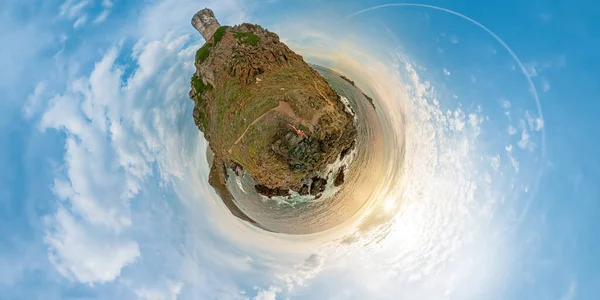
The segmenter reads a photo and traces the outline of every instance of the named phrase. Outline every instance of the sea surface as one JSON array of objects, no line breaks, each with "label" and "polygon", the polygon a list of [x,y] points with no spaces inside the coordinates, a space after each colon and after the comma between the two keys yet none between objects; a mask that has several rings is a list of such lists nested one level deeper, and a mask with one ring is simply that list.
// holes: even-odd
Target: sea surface
[{"label": "sea surface", "polygon": [[[289,234],[308,234],[320,232],[330,229],[348,220],[369,202],[377,188],[386,179],[385,169],[385,161],[391,161],[402,162],[402,160],[386,160],[386,137],[397,142],[396,134],[389,130],[384,129],[391,127],[386,122],[385,114],[376,111],[377,101],[373,95],[375,106],[369,102],[361,90],[342,78],[340,74],[326,68],[314,65],[312,66],[326,79],[331,86],[341,97],[346,98],[355,114],[355,123],[358,132],[355,150],[342,161],[337,162],[328,169],[335,173],[340,165],[347,164],[344,184],[337,188],[333,186],[333,180],[336,176],[329,176],[329,181],[326,189],[322,197],[318,198],[297,195],[287,198],[280,197],[273,199],[269,199],[258,194],[254,189],[255,181],[248,173],[243,172],[237,175],[232,170],[228,170],[228,178],[227,185],[234,198],[234,202],[244,213],[257,222],[260,227],[270,231]],[[403,141],[393,147],[401,151]],[[402,168],[392,168],[397,170]]]}]

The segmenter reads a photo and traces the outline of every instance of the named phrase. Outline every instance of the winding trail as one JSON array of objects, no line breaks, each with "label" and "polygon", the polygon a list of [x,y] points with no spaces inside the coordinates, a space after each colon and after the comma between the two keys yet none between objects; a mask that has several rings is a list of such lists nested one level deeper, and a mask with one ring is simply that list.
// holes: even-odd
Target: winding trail
[{"label": "winding trail", "polygon": [[[294,120],[297,125],[299,123],[307,127],[312,131],[314,130],[314,124],[308,123],[303,119],[297,116],[294,111],[292,107],[287,102],[279,100],[278,106],[267,111],[258,117],[253,121],[247,127],[244,131],[234,143],[228,150],[231,155],[232,148],[240,142],[243,138],[249,129],[270,112],[275,111],[280,113],[286,115]],[[313,119],[313,123],[316,121]]]}]

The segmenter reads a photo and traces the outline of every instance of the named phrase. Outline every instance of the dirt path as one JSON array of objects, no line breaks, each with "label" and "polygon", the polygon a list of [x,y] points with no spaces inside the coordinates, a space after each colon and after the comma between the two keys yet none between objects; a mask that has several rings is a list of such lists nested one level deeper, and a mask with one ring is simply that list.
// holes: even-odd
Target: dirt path
[{"label": "dirt path", "polygon": [[279,101],[279,105],[276,107],[271,110],[273,110],[281,113],[293,119],[296,124],[300,124],[304,126],[309,128],[312,133],[314,130],[314,125],[316,125],[316,123],[308,123],[303,119],[297,116],[294,111],[292,107],[287,102],[283,101]]},{"label": "dirt path", "polygon": [[[230,154],[233,146],[238,144],[242,139],[250,128],[252,126],[256,123],[272,110],[276,108],[273,108],[264,113],[253,121],[254,122],[250,123],[244,131],[234,143],[228,150],[228,151]],[[281,106],[281,102],[280,100],[280,104]]]},{"label": "dirt path", "polygon": [[250,128],[271,111],[276,111],[283,114],[288,116],[298,123],[310,128],[312,132],[314,127],[312,124],[306,124],[306,121],[298,117],[295,113],[292,108],[287,102],[283,101],[279,101],[278,106],[267,111],[257,118],[251,123],[250,123],[244,131],[240,136],[228,150],[229,153],[231,153],[232,148],[240,142]]}]

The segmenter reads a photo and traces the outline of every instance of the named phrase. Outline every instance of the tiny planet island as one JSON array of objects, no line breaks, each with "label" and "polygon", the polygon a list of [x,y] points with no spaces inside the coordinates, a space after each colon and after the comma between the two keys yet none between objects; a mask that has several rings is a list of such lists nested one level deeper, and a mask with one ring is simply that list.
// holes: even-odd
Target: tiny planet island
[{"label": "tiny planet island", "polygon": [[[252,188],[262,199],[285,198],[300,196],[318,199],[322,196],[328,184],[338,186],[343,183],[347,165],[341,165],[333,172],[330,167],[345,158],[355,147],[357,132],[354,113],[347,101],[336,92],[320,74],[280,40],[278,35],[265,29],[258,25],[246,23],[234,26],[221,26],[212,11],[207,8],[199,11],[192,17],[192,24],[204,38],[206,42],[197,52],[195,58],[196,70],[191,79],[190,97],[194,102],[193,119],[209,144],[212,163],[208,181],[233,215],[250,222],[255,222],[237,206],[227,183],[231,174],[244,174],[252,179]],[[354,85],[352,81],[342,76],[345,80]]]}]

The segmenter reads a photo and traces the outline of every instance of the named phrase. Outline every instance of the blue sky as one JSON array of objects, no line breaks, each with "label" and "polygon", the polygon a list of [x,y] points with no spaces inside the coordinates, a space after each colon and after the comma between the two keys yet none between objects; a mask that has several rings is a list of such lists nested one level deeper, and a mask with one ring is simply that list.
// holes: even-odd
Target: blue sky
[{"label": "blue sky", "polygon": [[[502,1],[422,2],[464,14],[491,30],[516,54],[518,61],[484,29],[454,14],[422,6],[384,7],[349,16],[363,9],[389,3],[384,1],[201,1],[173,0],[151,1],[68,0],[64,1],[16,1],[0,3],[0,128],[0,299],[443,299],[595,299],[600,293],[600,238],[596,231],[600,214],[600,162],[597,158],[600,124],[596,119],[598,87],[600,7],[591,1]],[[208,170],[204,151],[206,144],[193,123],[188,93],[194,53],[204,40],[190,25],[191,15],[205,6],[213,8],[222,24],[255,22],[277,32],[283,40],[307,59],[341,71],[378,99],[382,114],[390,120],[390,132],[406,131],[409,154],[404,172],[386,182],[384,196],[352,223],[327,234],[305,238],[266,234],[231,217],[206,182]],[[367,230],[360,223],[371,218],[385,221]],[[406,129],[399,126],[403,112],[408,120]],[[532,81],[539,99],[539,107],[528,80]]]}]

